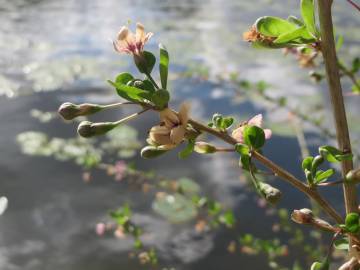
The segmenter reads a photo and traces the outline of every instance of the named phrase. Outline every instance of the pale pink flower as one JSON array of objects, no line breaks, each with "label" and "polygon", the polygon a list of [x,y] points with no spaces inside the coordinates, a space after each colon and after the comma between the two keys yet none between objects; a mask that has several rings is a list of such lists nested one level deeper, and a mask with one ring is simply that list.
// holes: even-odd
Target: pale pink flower
[{"label": "pale pink flower", "polygon": [[96,226],[95,230],[97,235],[99,236],[103,236],[105,234],[106,230],[106,225],[103,223],[98,223]]},{"label": "pale pink flower", "polygon": [[[232,136],[236,141],[240,143],[244,143],[244,139],[243,134],[246,126],[256,126],[261,128],[262,126],[263,118],[262,114],[257,114],[259,115],[256,115],[249,120],[243,123],[237,128],[232,132]],[[269,129],[263,129],[265,134],[265,139],[270,139],[272,134],[272,131]]]},{"label": "pale pink flower", "polygon": [[137,23],[136,26],[136,30],[135,34],[128,29],[128,27],[124,26],[122,27],[118,33],[117,38],[117,39],[113,41],[114,48],[117,52],[121,53],[125,53],[139,56],[140,55],[142,54],[145,43],[150,39],[153,34],[152,32],[146,33],[145,34],[144,27],[141,23]]},{"label": "pale pink flower", "polygon": [[117,181],[121,181],[124,177],[126,173],[127,167],[126,163],[123,161],[121,160],[117,162],[116,163],[114,167],[115,180]]}]

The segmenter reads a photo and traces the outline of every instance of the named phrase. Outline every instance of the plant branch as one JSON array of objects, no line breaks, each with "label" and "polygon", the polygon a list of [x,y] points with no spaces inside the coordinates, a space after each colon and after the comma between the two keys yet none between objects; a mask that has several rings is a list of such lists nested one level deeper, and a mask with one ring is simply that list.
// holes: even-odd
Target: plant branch
[{"label": "plant branch", "polygon": [[[348,127],[344,102],[343,98],[337,59],[333,28],[331,7],[332,9],[332,1],[326,0],[318,0],[321,35],[321,46],[326,69],[327,78],[329,86],[329,90],[333,109],[333,114],[335,121],[338,145],[340,149],[345,153],[351,153],[351,146]],[[345,183],[343,184],[346,213],[354,212],[358,212],[358,208],[356,196],[356,189],[354,185],[350,183]],[[353,162],[348,160],[342,162],[342,172],[344,178],[348,172],[353,169]]]}]

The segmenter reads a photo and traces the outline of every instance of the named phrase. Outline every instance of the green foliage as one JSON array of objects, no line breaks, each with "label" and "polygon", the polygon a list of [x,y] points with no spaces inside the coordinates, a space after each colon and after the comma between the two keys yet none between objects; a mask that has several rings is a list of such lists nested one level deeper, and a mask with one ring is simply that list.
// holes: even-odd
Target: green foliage
[{"label": "green foliage", "polygon": [[210,123],[209,124],[210,127],[214,127],[224,132],[229,128],[231,127],[234,122],[234,119],[231,117],[225,117],[222,115],[218,113],[215,113],[212,118],[212,122]]},{"label": "green foliage", "polygon": [[240,163],[242,168],[246,170],[249,170],[250,162],[250,150],[248,146],[246,145],[240,144],[236,144],[235,149],[240,155]]},{"label": "green foliage", "polygon": [[115,80],[115,82],[121,84],[125,84],[125,85],[129,83],[130,81],[134,79],[134,77],[129,73],[125,72],[118,74]]},{"label": "green foliage", "polygon": [[265,16],[260,18],[256,21],[255,25],[258,31],[259,32],[263,35],[269,37],[278,37],[283,34],[296,30],[297,27],[292,23],[286,20],[277,17],[269,16]]},{"label": "green foliage", "polygon": [[322,262],[314,262],[312,265],[310,270],[329,270],[330,266],[329,262],[328,261],[327,259],[326,261]]},{"label": "green foliage", "polygon": [[141,157],[147,159],[155,158],[167,152],[167,150],[158,149],[158,147],[149,145],[142,148],[141,153]]},{"label": "green foliage", "polygon": [[156,107],[157,108],[161,110],[162,109],[166,107],[167,107],[168,103],[170,99],[170,95],[168,91],[164,89],[160,89],[156,91],[155,91],[153,95],[152,96],[152,100]]},{"label": "green foliage", "polygon": [[147,51],[143,51],[143,55],[141,56],[134,55],[134,60],[135,64],[140,72],[148,75],[151,73],[156,62],[156,58],[151,52]]},{"label": "green foliage", "polygon": [[349,242],[348,238],[340,238],[342,239],[338,239],[334,241],[334,247],[339,250],[349,250]]},{"label": "green foliage", "polygon": [[304,159],[302,163],[302,167],[304,171],[304,173],[308,182],[309,186],[313,187],[319,184],[327,181],[335,172],[335,170],[331,168],[325,171],[321,170],[318,170],[318,168],[324,161],[324,157],[320,155],[319,155],[315,157],[313,157],[309,156]]},{"label": "green foliage", "polygon": [[353,156],[351,153],[344,153],[340,150],[334,147],[326,145],[327,146],[323,146],[319,147],[319,154],[325,158],[328,162],[339,162],[347,160],[352,160]]},{"label": "green foliage", "polygon": [[340,226],[345,232],[354,233],[358,233],[360,230],[359,218],[359,214],[357,213],[348,213],[345,219],[345,224],[341,224]]},{"label": "green foliage", "polygon": [[301,0],[301,14],[306,27],[309,33],[310,32],[315,38],[318,34],[318,32],[316,28],[315,17],[314,4],[314,0]]},{"label": "green foliage", "polygon": [[188,142],[187,146],[181,151],[178,153],[178,157],[181,159],[184,159],[188,157],[193,153],[195,145],[195,139],[189,139]]},{"label": "green foliage", "polygon": [[244,137],[244,142],[250,147],[254,149],[259,149],[264,146],[265,142],[265,135],[264,131],[260,127],[254,126],[249,126],[249,125],[245,127],[243,135]]},{"label": "green foliage", "polygon": [[119,96],[129,101],[136,102],[142,102],[145,100],[151,100],[151,94],[147,91],[131,86],[124,84],[120,82],[114,82],[110,80],[108,80],[109,84],[113,86],[116,90]]},{"label": "green foliage", "polygon": [[159,43],[160,54],[160,58],[159,69],[161,81],[161,85],[163,89],[167,89],[168,72],[169,60],[169,55],[167,50],[164,45],[160,44]]},{"label": "green foliage", "polygon": [[167,219],[171,222],[176,223],[181,223],[193,219],[197,214],[197,210],[190,200],[183,195],[179,194],[169,194],[166,193],[159,195],[153,203],[153,208],[155,212]]}]

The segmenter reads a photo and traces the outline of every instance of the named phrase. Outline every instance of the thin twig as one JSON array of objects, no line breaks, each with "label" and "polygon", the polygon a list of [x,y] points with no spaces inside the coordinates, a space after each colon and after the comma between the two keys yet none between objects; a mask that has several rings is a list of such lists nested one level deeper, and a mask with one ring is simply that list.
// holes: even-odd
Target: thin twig
[{"label": "thin twig", "polygon": [[359,11],[360,11],[360,6],[351,0],[347,0],[348,2],[349,3],[355,8]]}]

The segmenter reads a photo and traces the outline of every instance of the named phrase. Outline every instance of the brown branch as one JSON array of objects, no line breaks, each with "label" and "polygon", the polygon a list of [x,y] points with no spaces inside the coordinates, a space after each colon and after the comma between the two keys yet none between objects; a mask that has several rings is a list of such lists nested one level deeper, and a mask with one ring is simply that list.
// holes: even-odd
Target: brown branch
[{"label": "brown branch", "polygon": [[[321,35],[321,41],[322,51],[325,63],[327,78],[329,86],[329,90],[333,109],[333,114],[335,121],[338,145],[341,150],[345,153],[351,153],[351,146],[347,121],[346,116],[345,108],[340,80],[334,37],[331,8],[332,6],[332,1],[326,0],[318,0]],[[352,212],[358,212],[357,208],[356,189],[354,185],[350,183],[344,183],[343,187],[344,191],[345,204],[347,213]],[[342,173],[344,178],[349,171],[353,169],[353,162],[348,160],[342,162]]]}]

